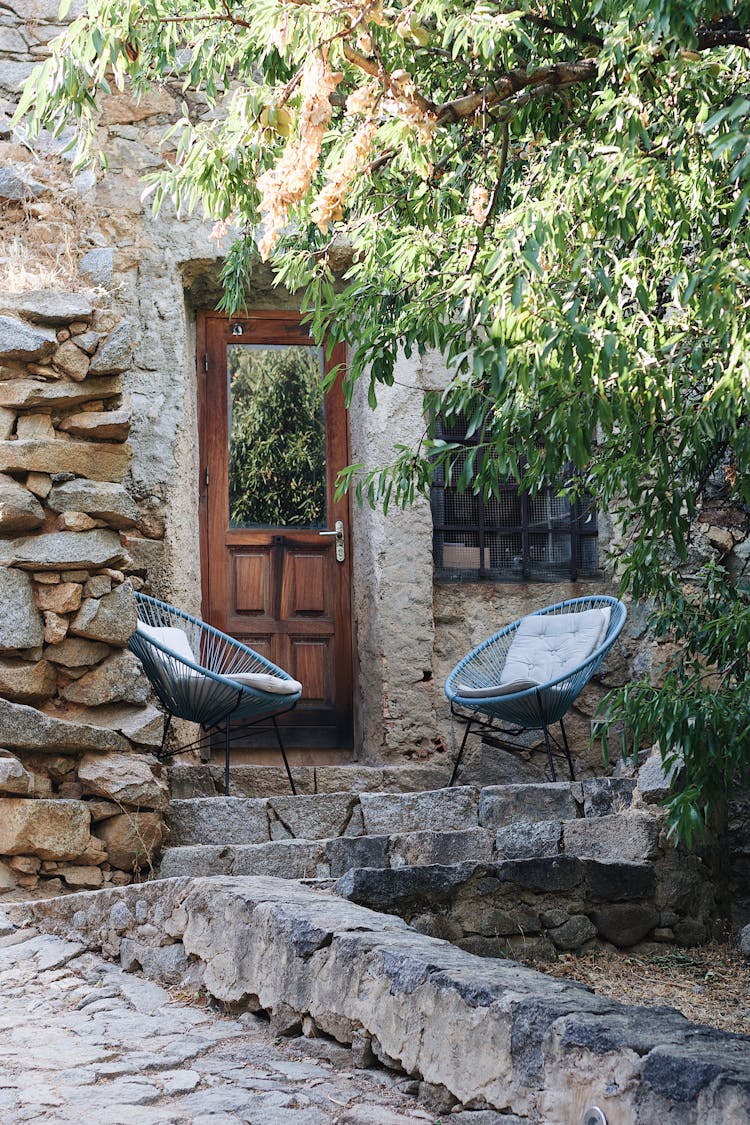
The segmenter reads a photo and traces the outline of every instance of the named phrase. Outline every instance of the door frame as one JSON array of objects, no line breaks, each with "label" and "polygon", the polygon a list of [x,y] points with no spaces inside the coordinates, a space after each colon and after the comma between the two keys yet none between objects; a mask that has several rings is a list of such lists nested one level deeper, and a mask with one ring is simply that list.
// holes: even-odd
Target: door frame
[{"label": "door frame", "polygon": [[[221,370],[226,366],[226,346],[232,342],[231,326],[256,322],[263,331],[245,336],[245,342],[271,342],[266,338],[275,336],[274,327],[285,328],[274,342],[311,345],[311,338],[307,326],[300,324],[297,310],[276,310],[253,309],[231,318],[213,309],[201,309],[196,312],[196,354],[198,393],[199,484],[199,534],[202,612],[206,620],[210,620],[211,594],[209,491],[217,488],[227,494],[228,444],[219,452],[222,465],[226,465],[220,480],[206,479],[209,459],[216,463],[216,442],[223,443],[225,426],[211,427],[208,375],[213,364]],[[332,673],[350,684],[348,704],[345,711],[336,713],[340,725],[350,730],[351,748],[346,752],[351,758],[355,744],[354,720],[355,714],[356,647],[353,614],[353,562],[351,552],[351,500],[348,494],[338,501],[334,501],[335,481],[332,474],[327,481],[327,502],[329,526],[343,516],[345,528],[346,562],[348,581],[342,583],[336,610],[337,621],[348,623],[348,668],[339,667],[346,657],[342,654]],[[326,426],[326,463],[335,467],[350,464],[348,413],[345,406],[342,378],[338,378],[326,394],[326,400],[335,402],[336,416],[344,420],[344,426]],[[326,368],[345,364],[346,346],[338,343],[325,363]],[[287,717],[293,723],[303,721],[304,704]],[[225,324],[225,334],[210,330],[217,322]],[[211,620],[212,624],[226,632],[226,622]],[[292,527],[285,533],[291,540],[296,533]],[[217,404],[221,410],[228,405],[223,399]]]}]

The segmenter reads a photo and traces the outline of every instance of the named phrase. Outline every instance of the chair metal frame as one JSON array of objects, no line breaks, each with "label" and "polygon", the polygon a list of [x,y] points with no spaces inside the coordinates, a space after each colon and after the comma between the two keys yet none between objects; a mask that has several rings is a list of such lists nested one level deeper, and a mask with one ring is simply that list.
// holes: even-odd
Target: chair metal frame
[{"label": "chair metal frame", "polygon": [[[229,795],[230,744],[241,736],[243,731],[232,732],[232,722],[243,720],[243,728],[269,721],[274,730],[292,792],[297,793],[277,722],[278,716],[293,709],[301,696],[301,692],[285,695],[263,691],[238,682],[232,677],[244,673],[266,673],[285,680],[293,679],[289,674],[252,649],[199,619],[165,602],[137,592],[135,596],[138,621],[150,626],[179,628],[185,633],[196,660],[191,662],[168,647],[138,631],[131,636],[128,646],[142,663],[146,674],[167,715],[159,757],[163,758],[210,745],[215,732],[223,730],[225,746],[225,795]],[[200,724],[204,732],[198,739],[169,751],[163,749],[173,717]]]},{"label": "chair metal frame", "polygon": [[[471,729],[489,731],[491,744],[517,751],[520,747],[511,740],[528,731],[539,730],[543,732],[551,780],[556,781],[553,755],[565,756],[572,780],[574,771],[563,718],[600,666],[622,630],[628,612],[621,601],[606,595],[591,595],[559,602],[536,611],[531,616],[582,612],[589,609],[609,607],[611,611],[609,626],[601,644],[573,670],[554,680],[515,693],[479,698],[462,695],[460,687],[480,688],[498,685],[504,664],[515,633],[523,619],[519,618],[477,646],[458,663],[446,680],[445,693],[451,705],[451,714],[464,721],[466,725],[449,784],[454,785]],[[561,728],[562,746],[553,735],[549,728],[557,723]]]}]

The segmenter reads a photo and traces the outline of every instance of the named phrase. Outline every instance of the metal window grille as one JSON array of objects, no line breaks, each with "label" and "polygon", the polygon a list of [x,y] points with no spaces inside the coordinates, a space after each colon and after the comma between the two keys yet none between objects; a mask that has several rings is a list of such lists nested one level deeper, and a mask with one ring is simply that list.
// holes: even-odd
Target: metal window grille
[{"label": "metal window grille", "polygon": [[[533,496],[521,491],[512,479],[500,480],[495,495],[485,500],[470,490],[461,491],[454,485],[461,472],[464,455],[459,453],[449,482],[442,467],[436,468],[431,491],[435,577],[439,580],[470,581],[479,578],[501,581],[552,581],[598,575],[597,521],[592,499],[587,493],[575,500],[557,493],[565,478],[559,478]],[[437,418],[435,428],[436,436],[471,447],[479,442],[479,435],[466,436],[467,425],[460,419],[453,418],[446,424]],[[481,467],[482,450],[477,450],[477,467]]]}]

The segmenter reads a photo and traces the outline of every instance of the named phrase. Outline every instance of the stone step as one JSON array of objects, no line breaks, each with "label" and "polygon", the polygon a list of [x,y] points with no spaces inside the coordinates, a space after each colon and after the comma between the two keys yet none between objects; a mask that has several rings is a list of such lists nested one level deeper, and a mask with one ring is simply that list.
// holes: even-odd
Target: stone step
[{"label": "stone step", "polygon": [[[526,855],[507,858],[497,844],[505,829],[437,833],[428,831],[392,836],[368,836],[309,841],[289,839],[257,844],[181,846],[166,850],[159,873],[161,878],[213,876],[255,876],[335,882],[335,893],[369,908],[399,916],[422,931],[447,939],[484,956],[511,956],[522,945],[526,953],[553,954],[555,949],[573,949],[596,937],[625,948],[648,938],[691,945],[709,937],[714,902],[707,871],[692,857],[677,859],[658,855],[652,838],[640,837],[647,814],[626,817],[597,818],[588,823],[601,825],[607,820],[640,822],[634,836],[619,847],[619,839],[609,835],[597,856],[575,851],[581,841],[568,837],[568,828],[586,821],[544,822],[557,837],[554,853],[536,855],[531,844]],[[595,838],[588,850],[597,852]]]},{"label": "stone step", "polygon": [[[632,805],[634,782],[629,779],[591,779],[586,781],[492,786],[480,790],[472,787],[445,788],[413,793],[349,792],[267,796],[263,798],[205,797],[173,800],[167,815],[171,846],[200,845],[255,845],[283,839],[312,840],[425,832],[443,833],[482,829],[495,830],[515,825],[568,821],[612,816]],[[508,847],[512,846],[513,834],[508,832]]]},{"label": "stone step", "polygon": [[236,843],[180,844],[166,848],[159,866],[159,877],[262,874],[285,878],[337,878],[353,868],[379,869],[424,866],[449,866],[470,862],[511,862],[534,859],[545,862],[563,855],[574,858],[590,858],[605,862],[650,863],[663,857],[659,844],[660,819],[651,813],[634,811],[627,815],[525,822],[499,827],[476,826],[466,829],[440,831],[428,830],[318,838],[288,838]]},{"label": "stone step", "polygon": [[[447,784],[451,770],[450,763],[431,765],[368,766],[353,763],[346,765],[298,766],[292,762],[292,770],[298,794],[354,792],[414,792],[435,789]],[[196,764],[174,762],[168,770],[172,796],[176,800],[224,795],[224,765],[219,762]],[[238,797],[259,798],[290,793],[289,781],[282,765],[233,765],[230,770],[230,795]]]},{"label": "stone step", "polygon": [[340,836],[390,836],[404,832],[433,831],[462,831],[474,828],[495,829],[540,822],[609,817],[631,806],[635,783],[629,778],[591,778],[587,781],[488,786],[481,790],[465,786],[414,793],[321,793],[243,798],[219,796],[172,801],[168,816],[171,846],[214,844],[261,844],[280,839],[327,839]]}]

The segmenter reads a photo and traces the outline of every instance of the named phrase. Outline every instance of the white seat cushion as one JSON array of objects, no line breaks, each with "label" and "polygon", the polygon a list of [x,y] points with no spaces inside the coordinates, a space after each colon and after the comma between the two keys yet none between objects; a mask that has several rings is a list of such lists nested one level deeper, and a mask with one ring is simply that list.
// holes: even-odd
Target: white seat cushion
[{"label": "white seat cushion", "polygon": [[[173,651],[176,655],[193,663],[197,662],[186,633],[181,628],[163,626],[159,627],[151,626],[139,621],[137,627],[137,632],[142,634],[148,639],[163,645]],[[159,651],[157,656],[164,661],[168,658]]]},{"label": "white seat cushion", "polygon": [[498,684],[481,687],[472,687],[462,684],[457,684],[457,691],[462,697],[479,699],[498,698],[527,690],[538,686],[537,681],[523,680],[506,683],[502,685]]},{"label": "white seat cushion", "polygon": [[523,680],[544,684],[558,679],[572,672],[592,654],[606,633],[609,621],[603,609],[591,609],[585,611],[554,614],[531,615],[522,619],[513,637],[500,677],[501,685]]},{"label": "white seat cushion", "polygon": [[[155,627],[138,622],[138,631],[149,639],[168,647],[178,656],[194,664],[198,662],[192,650],[186,633],[181,629],[173,627]],[[302,686],[298,681],[264,673],[237,673],[226,677],[242,685],[272,694],[285,695],[292,695],[302,691]],[[180,667],[179,672],[186,676],[197,678],[202,676],[206,678],[204,673],[193,668]],[[154,654],[166,667],[169,657],[157,649]],[[174,675],[175,665],[170,664],[170,674]]]},{"label": "white seat cushion", "polygon": [[231,679],[243,685],[272,694],[285,695],[295,694],[302,691],[302,684],[294,679],[284,679],[275,675],[264,673],[238,673],[230,676]]}]

